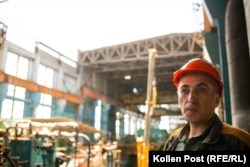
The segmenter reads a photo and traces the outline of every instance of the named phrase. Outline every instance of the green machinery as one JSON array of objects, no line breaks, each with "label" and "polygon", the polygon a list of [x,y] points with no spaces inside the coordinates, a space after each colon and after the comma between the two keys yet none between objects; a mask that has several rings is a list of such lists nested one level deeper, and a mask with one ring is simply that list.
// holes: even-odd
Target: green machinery
[{"label": "green machinery", "polygon": [[[27,167],[58,167],[63,164],[66,166],[70,159],[72,154],[77,154],[77,143],[79,142],[79,138],[83,138],[88,144],[88,155],[85,159],[89,160],[90,154],[90,141],[87,135],[83,134],[79,129],[79,124],[73,121],[67,122],[64,120],[60,119],[60,121],[56,120],[49,122],[49,120],[43,120],[43,122],[36,122],[28,120],[21,120],[13,122],[6,127],[8,128],[0,127],[0,136],[1,140],[0,155],[0,166],[7,167],[20,167],[18,166]],[[67,143],[64,143],[65,148],[64,150],[64,154],[58,155],[57,146],[59,145],[59,141],[67,141]],[[72,131],[71,135],[63,135],[61,132],[62,129],[65,131]],[[65,127],[60,129],[57,127]],[[59,140],[63,138],[66,140]]]}]

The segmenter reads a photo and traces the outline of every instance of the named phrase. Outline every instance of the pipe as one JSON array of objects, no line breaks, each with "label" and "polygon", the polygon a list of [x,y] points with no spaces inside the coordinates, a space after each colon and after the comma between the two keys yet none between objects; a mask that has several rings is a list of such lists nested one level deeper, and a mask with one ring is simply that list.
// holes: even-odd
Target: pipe
[{"label": "pipe", "polygon": [[227,54],[228,59],[229,79],[231,102],[232,121],[233,125],[237,127],[245,130],[250,132],[250,79],[249,75],[250,71],[250,64],[248,44],[247,34],[246,27],[246,19],[245,15],[244,10],[243,0],[229,0],[226,11],[225,23],[226,41]]}]

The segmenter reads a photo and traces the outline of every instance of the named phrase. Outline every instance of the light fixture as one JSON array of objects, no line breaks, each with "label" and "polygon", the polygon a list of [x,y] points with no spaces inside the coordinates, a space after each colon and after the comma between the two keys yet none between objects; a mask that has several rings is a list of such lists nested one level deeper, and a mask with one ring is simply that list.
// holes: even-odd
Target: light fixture
[{"label": "light fixture", "polygon": [[129,75],[125,75],[124,78],[126,80],[130,80],[131,78],[131,76]]},{"label": "light fixture", "polygon": [[138,89],[137,89],[135,86],[132,90],[133,93],[138,95],[139,93]]}]

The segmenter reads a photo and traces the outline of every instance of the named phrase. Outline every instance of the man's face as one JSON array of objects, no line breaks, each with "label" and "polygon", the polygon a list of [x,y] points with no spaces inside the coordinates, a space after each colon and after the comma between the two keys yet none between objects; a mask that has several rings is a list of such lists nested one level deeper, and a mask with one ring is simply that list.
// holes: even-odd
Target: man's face
[{"label": "man's face", "polygon": [[177,95],[178,93],[178,103],[181,110],[182,114],[187,121],[194,124],[205,124],[209,121],[212,116],[214,112],[214,109],[218,106],[220,98],[210,78],[208,76],[200,74],[194,74],[190,73],[192,74],[187,74],[180,79],[178,86]]}]

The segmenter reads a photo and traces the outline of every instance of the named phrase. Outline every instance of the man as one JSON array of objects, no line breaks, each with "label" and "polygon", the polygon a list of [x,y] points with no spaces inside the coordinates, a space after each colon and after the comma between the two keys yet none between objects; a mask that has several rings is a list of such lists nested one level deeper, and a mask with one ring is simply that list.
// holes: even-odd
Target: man
[{"label": "man", "polygon": [[250,134],[247,132],[227,124],[221,121],[214,111],[218,105],[222,94],[223,86],[219,73],[213,65],[207,61],[201,58],[195,58],[186,63],[184,66],[173,74],[173,81],[176,88],[177,88],[178,102],[180,108],[183,116],[188,123],[183,127],[176,130],[169,137],[165,145],[164,150],[169,151],[181,151],[216,150],[220,151],[225,150],[250,150]]}]

